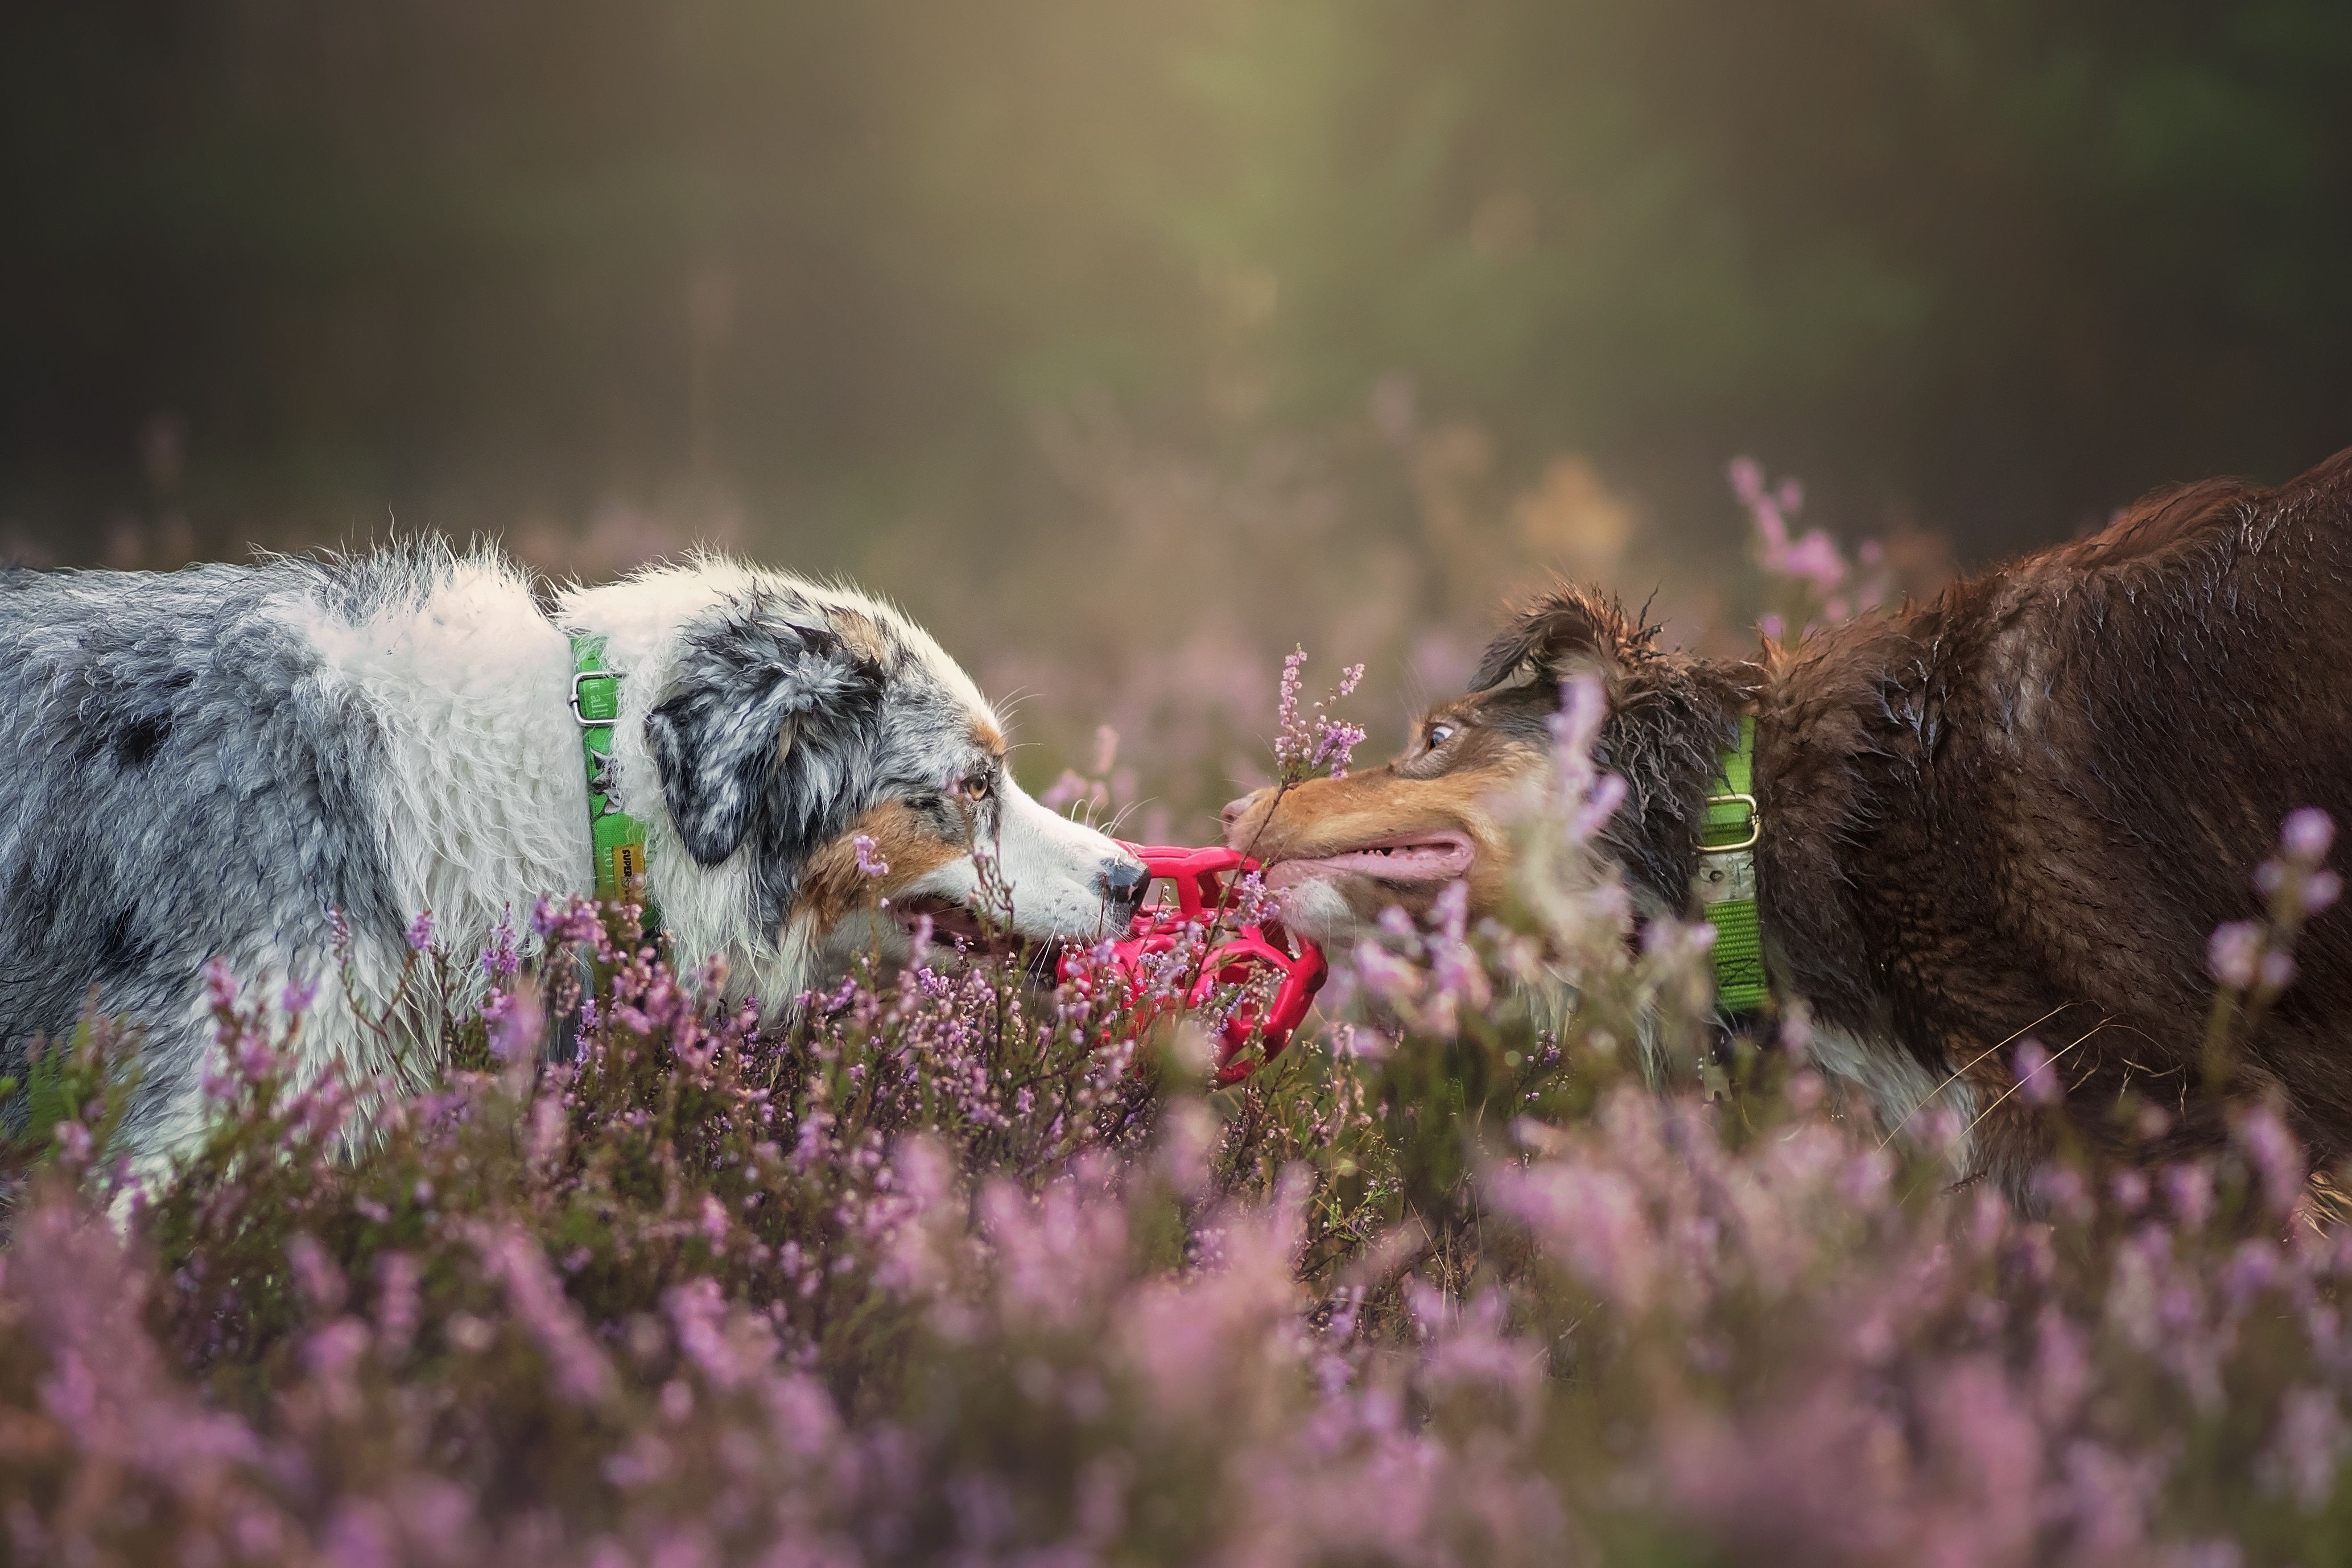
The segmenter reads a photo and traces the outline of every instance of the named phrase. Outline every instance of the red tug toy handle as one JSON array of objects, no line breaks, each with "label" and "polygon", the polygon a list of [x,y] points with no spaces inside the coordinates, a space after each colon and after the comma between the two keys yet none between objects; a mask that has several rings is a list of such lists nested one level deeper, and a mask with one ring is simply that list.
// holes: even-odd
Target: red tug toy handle
[{"label": "red tug toy handle", "polygon": [[[1328,963],[1318,946],[1268,921],[1240,923],[1201,957],[1185,1005],[1198,1007],[1222,984],[1245,984],[1261,967],[1281,976],[1261,1016],[1256,999],[1245,996],[1223,1024],[1215,1051],[1216,1080],[1223,1086],[1246,1079],[1256,1063],[1235,1059],[1255,1037],[1267,1061],[1286,1047],[1328,973]],[[1212,927],[1233,905],[1228,876],[1257,870],[1257,862],[1231,848],[1124,845],[1156,879],[1168,879],[1175,893],[1175,903],[1155,902],[1137,911],[1127,937],[1109,943],[1108,966],[1120,972],[1139,994],[1148,985],[1146,960],[1171,951],[1192,931]],[[1099,965],[1090,952],[1072,950],[1059,961],[1059,977],[1087,992]],[[1138,1030],[1150,1020],[1148,1010],[1138,1016]]]}]

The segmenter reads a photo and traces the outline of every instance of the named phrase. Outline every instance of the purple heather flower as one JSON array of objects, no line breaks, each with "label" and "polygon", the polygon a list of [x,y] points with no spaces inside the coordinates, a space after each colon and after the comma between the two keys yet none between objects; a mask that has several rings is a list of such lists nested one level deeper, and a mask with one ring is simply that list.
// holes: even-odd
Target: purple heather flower
[{"label": "purple heather flower", "polygon": [[1286,658],[1281,680],[1275,752],[1278,770],[1284,781],[1294,783],[1327,768],[1334,777],[1344,776],[1355,748],[1365,738],[1362,727],[1333,718],[1327,710],[1354,693],[1365,669],[1361,664],[1347,667],[1333,691],[1315,703],[1312,720],[1301,717],[1299,700],[1306,651],[1301,647]]},{"label": "purple heather flower", "polygon": [[381,1255],[376,1265],[377,1295],[373,1312],[382,1343],[396,1353],[406,1349],[422,1320],[419,1292],[420,1270],[415,1259],[405,1253],[389,1252]]},{"label": "purple heather flower", "polygon": [[59,1121],[51,1126],[51,1140],[61,1162],[70,1168],[79,1169],[89,1165],[95,1152],[95,1141],[88,1126],[80,1121]]},{"label": "purple heather flower", "polygon": [[2300,911],[2306,916],[2319,913],[2333,906],[2342,897],[2343,880],[2337,873],[2325,868],[2312,871],[2303,882]]},{"label": "purple heather flower", "polygon": [[1818,591],[1826,592],[1843,584],[1849,569],[1832,540],[1823,531],[1817,529],[1810,531],[1788,547],[1772,564],[1784,574],[1808,580]]},{"label": "purple heather flower", "polygon": [[1732,459],[1727,467],[1728,480],[1737,498],[1745,505],[1754,507],[1766,500],[1766,479],[1763,468],[1756,459],[1743,456]]},{"label": "purple heather flower", "polygon": [[2317,1514],[2333,1497],[2347,1449],[2347,1428],[2336,1393],[2326,1388],[2305,1386],[2289,1389],[2283,1398],[2277,1429],[2264,1463],[2275,1487],[2290,1494],[2304,1513]]},{"label": "purple heather flower", "polygon": [[503,1281],[509,1310],[549,1360],[558,1391],[572,1403],[585,1405],[601,1402],[613,1389],[613,1371],[578,1312],[566,1299],[537,1240],[518,1228],[480,1226],[474,1230],[473,1242],[488,1271]]},{"label": "purple heather flower", "polygon": [[341,1311],[348,1291],[342,1274],[315,1238],[299,1231],[287,1241],[285,1251],[288,1264],[298,1287],[314,1312],[323,1317]]},{"label": "purple heather flower", "polygon": [[2211,1217],[2216,1205],[2212,1169],[2205,1161],[2192,1161],[2171,1165],[2164,1170],[2161,1184],[2168,1203],[2183,1231],[2200,1230]]},{"label": "purple heather flower", "polygon": [[1333,778],[1344,777],[1351,762],[1353,750],[1366,739],[1366,731],[1360,725],[1318,718],[1313,751],[1307,764],[1310,769],[1327,769]]},{"label": "purple heather flower", "polygon": [[2260,1102],[2250,1109],[2237,1125],[2236,1135],[2261,1179],[2265,1198],[2273,1209],[2283,1215],[2293,1209],[2311,1172],[2305,1149],[2273,1105]]},{"label": "purple heather flower", "polygon": [[2062,1461],[2063,1482],[2057,1506],[2071,1524],[2081,1561],[2099,1563],[2124,1563],[2143,1559],[2148,1515],[2161,1487],[2166,1467],[2159,1459],[2126,1457],[2089,1439],[2080,1439],[2066,1446]]},{"label": "purple heather flower", "polygon": [[1285,658],[1280,679],[1277,710],[1277,728],[1286,735],[1297,723],[1303,668],[1307,657],[1302,645]]},{"label": "purple heather flower", "polygon": [[511,980],[520,969],[520,960],[511,905],[502,911],[500,921],[493,931],[491,944],[482,952],[482,965],[486,976],[494,983]]},{"label": "purple heather flower", "polygon": [[208,1006],[215,1012],[226,1012],[235,1009],[238,997],[236,983],[226,958],[216,955],[205,961],[203,972]]},{"label": "purple heather flower", "polygon": [[2126,1215],[2137,1215],[2146,1208],[2150,1195],[2150,1185],[2145,1172],[2127,1167],[2116,1173],[2111,1179],[2110,1187],[2115,1203]]},{"label": "purple heather flower", "polygon": [[281,1009],[289,1017],[298,1017],[307,1014],[315,1002],[319,990],[319,979],[309,976],[289,976],[281,993]]},{"label": "purple heather flower", "polygon": [[889,874],[889,863],[879,855],[877,840],[869,835],[858,834],[853,839],[853,847],[860,873],[869,879],[878,879]]},{"label": "purple heather flower", "polygon": [[432,911],[428,909],[420,910],[412,921],[405,933],[406,943],[413,952],[423,952],[432,945],[435,928]]},{"label": "purple heather flower", "polygon": [[2061,1097],[2062,1088],[2046,1050],[2038,1041],[2029,1037],[2020,1042],[2014,1054],[2018,1097],[2031,1104],[2045,1106],[2056,1103]]},{"label": "purple heather flower", "polygon": [[2035,1358],[2032,1386],[2044,1421],[2055,1427],[2070,1422],[2091,1386],[2094,1370],[2090,1357],[2090,1338],[2056,1303],[2045,1304],[2036,1318]]},{"label": "purple heather flower", "polygon": [[2326,858],[2332,845],[2336,827],[2331,817],[2321,809],[2305,807],[2293,812],[2285,818],[2282,827],[2281,846],[2289,858],[2306,867],[2315,867]]},{"label": "purple heather flower", "polygon": [[2257,981],[2265,935],[2261,925],[2252,921],[2231,921],[2216,928],[2210,941],[2208,957],[2209,970],[2223,986],[2235,991],[2250,990]]},{"label": "purple heather flower", "polygon": [[535,1058],[543,1033],[544,1010],[535,991],[527,985],[520,992],[497,992],[482,1004],[481,1015],[488,1028],[488,1044],[494,1058],[504,1064],[526,1063]]}]

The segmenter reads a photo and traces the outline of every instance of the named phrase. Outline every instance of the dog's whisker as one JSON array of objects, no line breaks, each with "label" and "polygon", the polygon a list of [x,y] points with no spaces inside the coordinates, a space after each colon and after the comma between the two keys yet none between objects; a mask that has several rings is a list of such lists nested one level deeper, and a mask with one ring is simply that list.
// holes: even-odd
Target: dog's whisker
[{"label": "dog's whisker", "polygon": [[[177,574],[0,574],[0,728],[28,743],[0,755],[0,832],[37,858],[59,828],[26,812],[27,758],[103,755],[91,813],[118,832],[79,860],[79,883],[47,921],[55,972],[29,986],[0,986],[0,1043],[68,1028],[88,982],[135,949],[126,993],[155,998],[139,1024],[156,1070],[132,1093],[124,1152],[168,1158],[205,1128],[196,1060],[211,1043],[203,967],[215,950],[246,954],[249,983],[281,984],[334,954],[336,998],[308,1015],[303,1040],[322,1064],[369,1078],[387,1045],[418,1080],[431,1077],[448,1005],[404,979],[426,949],[459,956],[541,898],[622,900],[641,878],[642,908],[698,913],[667,930],[680,971],[720,965],[741,993],[792,998],[854,963],[872,937],[876,879],[924,867],[923,899],[949,910],[1002,909],[1007,940],[1036,946],[1095,931],[1114,845],[1001,784],[994,711],[971,699],[970,679],[897,610],[860,594],[701,552],[591,587],[550,585],[494,553],[404,533],[400,543],[361,555],[260,558]],[[268,872],[206,889],[214,923],[174,941],[125,941],[120,921],[170,875],[139,847],[168,834],[191,836]],[[404,943],[358,934],[329,908],[413,915]],[[232,784],[233,816],[187,784],[195,747]],[[314,679],[350,698],[330,705],[289,696],[289,680]],[[226,684],[221,638],[233,634],[254,668]],[[315,846],[335,880],[290,891]],[[383,790],[324,790],[321,777],[383,779]],[[0,917],[22,921],[21,896],[0,887]],[[51,692],[100,692],[66,709]],[[985,837],[988,863],[956,852]],[[404,847],[390,864],[372,845]]]}]

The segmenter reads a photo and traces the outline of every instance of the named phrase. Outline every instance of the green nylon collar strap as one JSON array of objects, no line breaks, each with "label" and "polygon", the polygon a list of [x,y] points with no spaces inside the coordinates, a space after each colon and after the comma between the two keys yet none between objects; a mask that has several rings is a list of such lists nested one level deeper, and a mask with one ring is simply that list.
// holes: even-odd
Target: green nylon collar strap
[{"label": "green nylon collar strap", "polygon": [[620,708],[620,677],[604,668],[604,638],[574,634],[570,639],[574,668],[570,706],[580,729],[587,782],[596,896],[604,901],[620,901],[634,896],[643,900],[642,925],[647,933],[659,930],[659,917],[643,886],[647,868],[646,836],[643,822],[625,810],[618,790],[613,750],[614,728]]},{"label": "green nylon collar strap", "polygon": [[1754,849],[1763,829],[1754,794],[1755,719],[1748,714],[1741,719],[1738,742],[1724,759],[1722,773],[1709,791],[1701,830],[1699,868],[1694,889],[1715,936],[1712,952],[1718,1006],[1735,1016],[1760,1012],[1768,995],[1757,900]]}]

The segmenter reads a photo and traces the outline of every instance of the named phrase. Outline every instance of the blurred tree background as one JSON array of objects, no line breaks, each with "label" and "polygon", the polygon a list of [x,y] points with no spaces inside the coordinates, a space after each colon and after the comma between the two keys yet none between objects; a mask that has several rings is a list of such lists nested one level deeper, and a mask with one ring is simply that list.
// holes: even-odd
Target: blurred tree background
[{"label": "blurred tree background", "polygon": [[116,1],[0,11],[0,542],[28,559],[141,563],[380,536],[394,525],[499,535],[543,564],[600,572],[699,534],[802,568],[856,572],[1008,658],[1091,662],[1132,686],[1112,640],[1160,637],[1243,575],[1274,583],[1230,621],[1272,647],[1357,626],[1391,673],[1448,671],[1410,649],[1433,626],[1473,637],[1496,587],[1547,565],[1617,572],[1707,614],[1704,565],[1740,539],[1723,463],[1749,450],[1812,481],[1815,513],[1849,534],[1924,530],[1972,561],[2073,532],[2158,482],[2227,470],[2282,479],[2352,439],[2352,7],[2315,0],[430,0],[331,7],[284,0]]}]

